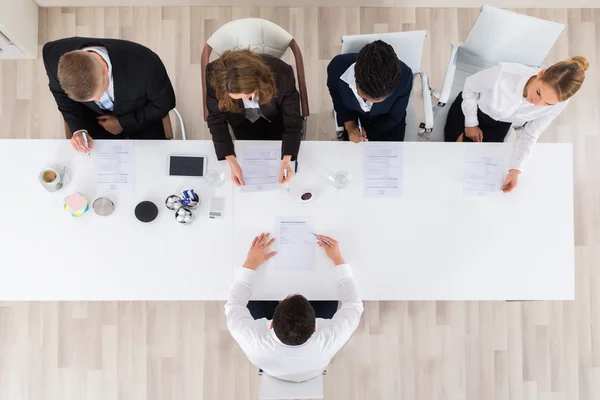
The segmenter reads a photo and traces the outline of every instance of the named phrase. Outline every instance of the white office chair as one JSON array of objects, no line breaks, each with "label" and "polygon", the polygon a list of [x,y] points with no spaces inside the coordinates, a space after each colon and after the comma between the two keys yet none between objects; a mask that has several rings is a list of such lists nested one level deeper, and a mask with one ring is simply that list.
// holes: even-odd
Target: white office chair
[{"label": "white office chair", "polygon": [[[292,35],[279,26],[267,20],[256,18],[247,18],[232,21],[219,28],[207,41],[202,52],[201,59],[202,78],[204,81],[206,74],[206,68],[212,51],[219,55],[228,50],[249,48],[255,52],[281,58],[289,47],[294,57],[296,66],[297,82],[300,98],[301,114],[303,118],[303,135],[306,131],[306,120],[310,114],[309,109],[303,58],[299,47]],[[203,85],[204,120],[208,118],[208,110],[206,106],[206,85]]]},{"label": "white office chair", "polygon": [[298,383],[279,380],[264,373],[262,373],[261,382],[261,387],[259,395],[259,400],[277,400],[324,399],[323,379],[323,375],[320,375],[313,379],[305,382]]},{"label": "white office chair", "polygon": [[[187,140],[187,138],[184,121],[182,116],[180,112],[175,108],[171,110],[171,111],[175,116],[179,123],[181,139],[183,140]],[[163,126],[165,130],[165,134],[168,139],[174,139],[174,132],[172,127],[171,116],[170,112],[163,120]]]},{"label": "white office chair", "polygon": [[[342,38],[342,54],[349,53],[358,53],[364,46],[377,40],[381,40],[387,43],[393,47],[399,59],[410,67],[415,78],[419,74],[421,81],[421,89],[423,93],[425,122],[417,126],[417,120],[413,101],[414,97],[411,93],[407,108],[406,127],[406,131],[405,140],[428,139],[430,133],[432,132],[434,124],[430,90],[427,71],[421,71],[421,64],[424,42],[429,32],[423,30],[419,31],[412,31],[387,33],[344,36]],[[337,132],[343,131],[343,127],[336,127]]]},{"label": "white office chair", "polygon": [[[463,90],[465,79],[476,72],[493,66],[501,62],[512,62],[539,67],[563,30],[565,25],[554,22],[532,17],[506,10],[484,5],[468,36],[462,44],[453,44],[447,69],[441,91],[432,91],[432,95],[439,100],[434,108],[434,130],[432,136],[434,140],[444,140],[444,129],[449,108],[459,93]],[[509,140],[514,133],[512,128],[505,140]]]}]

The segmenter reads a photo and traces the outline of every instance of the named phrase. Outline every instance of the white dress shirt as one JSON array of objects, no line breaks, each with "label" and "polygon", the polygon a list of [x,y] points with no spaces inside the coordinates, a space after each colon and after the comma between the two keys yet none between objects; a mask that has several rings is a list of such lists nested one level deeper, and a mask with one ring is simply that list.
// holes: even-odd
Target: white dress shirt
[{"label": "white dress shirt", "polygon": [[541,133],[549,126],[553,119],[561,113],[568,104],[568,100],[552,105],[544,105],[536,106],[528,102],[523,95],[523,91],[527,82],[532,76],[537,75],[540,69],[514,63],[501,63],[493,67],[481,71],[467,78],[464,86],[462,108],[465,118],[465,127],[478,126],[477,108],[495,120],[505,122],[509,122],[519,126],[527,123],[517,139],[516,146],[508,168],[522,171]]},{"label": "white dress shirt", "polygon": [[[81,49],[84,51],[89,51],[94,52],[100,55],[106,63],[108,67],[108,71],[109,83],[108,90],[105,92],[108,96],[114,105],[114,87],[112,71],[112,65],[106,48],[99,46],[91,46]],[[96,105],[98,105],[101,109],[105,109],[104,108],[103,104],[99,101],[95,101]]]},{"label": "white dress shirt", "polygon": [[354,94],[359,103],[361,109],[365,112],[370,112],[373,105],[373,103],[366,101],[358,94],[355,75],[355,67],[356,63],[353,63],[344,73],[340,78],[342,81],[346,82]]},{"label": "white dress shirt", "polygon": [[254,320],[247,307],[256,273],[252,269],[241,268],[233,284],[229,298],[225,306],[226,321],[229,331],[253,364],[261,369],[267,374],[276,378],[289,381],[300,382],[315,378],[323,372],[333,357],[349,339],[358,326],[363,310],[363,304],[359,297],[357,284],[349,264],[335,267],[338,283],[338,295],[342,305],[332,319],[316,318],[316,330],[306,343],[298,346],[291,346],[283,344],[270,327],[271,321],[266,319]]},{"label": "white dress shirt", "polygon": [[244,107],[245,108],[247,109],[252,108],[260,108],[260,106],[258,102],[258,97],[257,95],[253,95],[250,99],[242,99]]}]

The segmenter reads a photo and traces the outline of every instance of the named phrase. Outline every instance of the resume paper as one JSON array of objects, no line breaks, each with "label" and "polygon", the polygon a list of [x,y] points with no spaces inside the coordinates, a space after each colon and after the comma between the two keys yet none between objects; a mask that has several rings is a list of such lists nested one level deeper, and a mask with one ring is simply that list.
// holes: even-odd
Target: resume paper
[{"label": "resume paper", "polygon": [[276,147],[249,147],[244,150],[242,157],[242,171],[244,184],[241,188],[241,192],[251,192],[275,190],[279,188],[279,169],[281,161],[281,149],[279,145]]},{"label": "resume paper", "polygon": [[397,145],[375,145],[363,143],[364,149],[364,194],[368,197],[398,197],[402,196],[403,184],[403,170],[402,147]]},{"label": "resume paper", "polygon": [[273,258],[275,261],[276,269],[283,270],[313,270],[316,266],[316,252],[317,248],[316,239],[313,234],[314,230],[314,223],[312,218],[278,218],[276,222],[276,238],[275,247],[279,253]]}]

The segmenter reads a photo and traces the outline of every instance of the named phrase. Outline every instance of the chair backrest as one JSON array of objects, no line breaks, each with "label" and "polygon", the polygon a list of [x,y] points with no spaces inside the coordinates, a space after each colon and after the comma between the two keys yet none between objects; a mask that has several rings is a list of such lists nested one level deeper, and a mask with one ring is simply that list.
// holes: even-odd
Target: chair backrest
[{"label": "chair backrest", "polygon": [[282,28],[274,23],[260,18],[246,18],[232,21],[222,26],[207,40],[207,44],[219,55],[228,50],[248,48],[258,53],[263,53],[281,58],[289,47],[290,43],[293,39],[292,35]]},{"label": "chair backrest", "polygon": [[473,72],[496,65],[500,62],[513,62],[531,66],[540,66],[564,28],[562,24],[537,18],[490,6],[484,5],[466,39],[460,47],[457,54],[457,68]]},{"label": "chair backrest", "polygon": [[283,381],[263,373],[261,379],[261,387],[259,397],[260,400],[277,400],[300,399],[324,399],[323,380],[323,375],[320,375],[313,379],[305,382],[296,383],[294,382]]},{"label": "chair backrest", "polygon": [[354,35],[347,35],[342,37],[342,54],[347,53],[358,53],[364,46],[377,40],[381,40],[387,43],[393,47],[399,59],[409,66],[414,74],[420,72],[422,56],[425,38],[427,37],[427,31],[423,30],[417,31],[395,32],[376,34]]}]

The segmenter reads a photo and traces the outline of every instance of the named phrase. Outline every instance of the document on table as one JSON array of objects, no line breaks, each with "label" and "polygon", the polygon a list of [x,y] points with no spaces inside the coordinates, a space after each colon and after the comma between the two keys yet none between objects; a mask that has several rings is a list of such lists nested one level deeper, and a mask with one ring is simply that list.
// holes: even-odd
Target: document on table
[{"label": "document on table", "polygon": [[279,145],[276,147],[249,147],[244,150],[242,158],[242,170],[244,185],[240,189],[244,192],[250,192],[274,190],[279,189],[279,169],[281,161],[281,149]]},{"label": "document on table", "polygon": [[314,222],[312,218],[292,218],[279,218],[276,220],[275,235],[275,247],[278,253],[274,258],[276,269],[283,270],[313,270],[316,266],[316,252],[317,248],[316,239],[313,234],[314,230]]},{"label": "document on table", "polygon": [[504,168],[503,163],[504,157],[502,153],[473,149],[468,150],[464,184],[463,185],[463,194],[470,196],[490,196],[502,194],[501,187],[503,183]]},{"label": "document on table", "polygon": [[135,159],[135,141],[123,140],[121,141],[95,141],[91,156],[96,162],[96,181],[98,189],[102,192],[114,192],[122,190],[128,190],[132,191],[134,189]]},{"label": "document on table", "polygon": [[363,143],[364,165],[364,194],[368,197],[401,197],[403,188],[403,172],[402,168],[403,164],[402,151],[402,147],[397,145],[375,145]]}]

